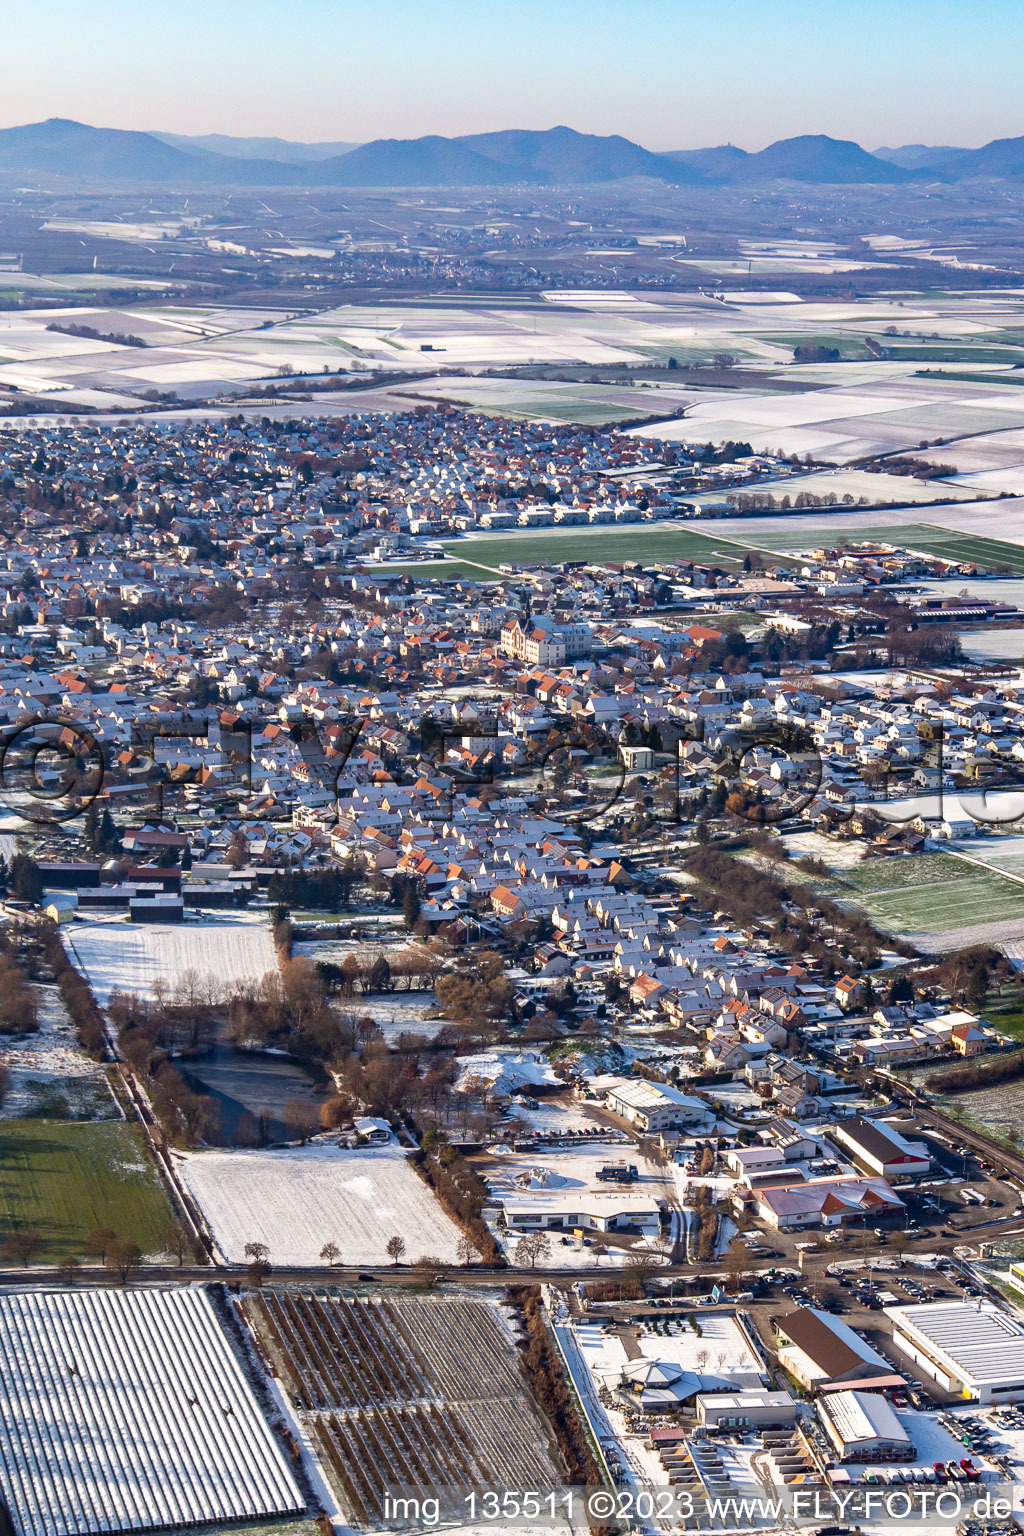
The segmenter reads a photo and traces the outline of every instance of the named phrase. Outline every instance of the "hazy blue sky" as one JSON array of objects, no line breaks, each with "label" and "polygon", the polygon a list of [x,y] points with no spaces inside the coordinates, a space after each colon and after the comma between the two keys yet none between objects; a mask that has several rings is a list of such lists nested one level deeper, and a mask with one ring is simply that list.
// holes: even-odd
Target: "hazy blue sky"
[{"label": "hazy blue sky", "polygon": [[106,126],[349,140],[566,124],[591,133],[619,132],[658,150],[731,141],[754,149],[785,135],[816,131],[857,139],[868,147],[914,141],[971,145],[1024,132],[1019,82],[1024,43],[1024,9],[1017,0],[510,0],[131,0],[38,0],[32,5],[2,4],[4,80],[0,119],[6,125],[63,115]]}]

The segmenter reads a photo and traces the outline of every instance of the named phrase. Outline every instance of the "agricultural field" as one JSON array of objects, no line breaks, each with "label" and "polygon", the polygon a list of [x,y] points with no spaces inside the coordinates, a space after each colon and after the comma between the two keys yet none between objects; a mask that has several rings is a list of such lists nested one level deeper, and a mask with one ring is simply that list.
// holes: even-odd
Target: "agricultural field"
[{"label": "agricultural field", "polygon": [[89,1124],[24,1119],[0,1122],[0,1229],[5,1234],[14,1230],[38,1231],[44,1240],[39,1258],[56,1263],[68,1254],[81,1254],[87,1233],[102,1225],[137,1243],[145,1255],[160,1255],[164,1250],[164,1233],[173,1213],[165,1191],[145,1155],[139,1130],[121,1121]]},{"label": "agricultural field", "polygon": [[218,990],[260,980],[266,973],[278,971],[277,958],[269,926],[257,918],[206,918],[177,925],[133,924],[123,920],[95,920],[75,923],[62,930],[64,942],[86,976],[100,1005],[105,1007],[113,991],[134,992],[151,998],[159,981],[172,993],[184,979],[196,979],[199,985],[213,984]]},{"label": "agricultural field", "polygon": [[[902,547],[924,555],[934,555],[951,561],[975,563],[981,571],[1004,570],[1013,575],[1024,574],[1024,546],[1007,540],[932,524],[895,522],[889,526],[872,520],[870,510],[866,510],[864,524],[850,523],[847,509],[841,509],[836,517],[823,518],[820,512],[807,516],[791,515],[787,518],[743,519],[741,525],[751,546],[783,553],[801,553],[824,544],[830,546],[883,543]],[[778,483],[790,485],[790,494],[795,494],[800,481]],[[714,539],[715,533],[709,530],[704,536]]]},{"label": "agricultural field", "polygon": [[997,836],[978,838],[973,841],[967,855],[973,863],[984,865],[996,873],[1015,877],[1024,882],[1024,834],[1008,831]]},{"label": "agricultural field", "polygon": [[397,1145],[350,1149],[316,1143],[277,1151],[254,1150],[204,1151],[179,1156],[178,1172],[201,1209],[223,1254],[232,1262],[245,1262],[245,1243],[258,1240],[268,1246],[272,1263],[297,1266],[321,1266],[320,1251],[329,1240],[339,1245],[342,1264],[374,1266],[390,1264],[385,1246],[395,1233],[405,1238],[408,1261],[428,1254],[448,1263],[457,1263],[458,1230]]},{"label": "agricultural field", "polygon": [[[946,932],[954,912],[960,929],[966,930],[976,926],[1006,922],[1018,917],[1021,906],[1021,884],[996,873],[984,870],[952,855],[942,853],[872,861],[844,870],[841,878],[825,889],[838,900],[861,907],[880,928],[902,936]],[[965,934],[963,943],[972,942]]]},{"label": "agricultural field", "polygon": [[410,396],[410,403],[427,398],[442,400],[468,409],[510,418],[601,425],[640,421],[654,415],[668,416],[697,399],[695,391],[648,383],[630,387],[627,383],[569,382],[535,379],[487,379],[481,378],[448,380],[442,378],[394,388],[395,397]]},{"label": "agricultural field", "polygon": [[486,535],[445,543],[446,550],[464,565],[496,574],[501,564],[519,566],[533,562],[641,560],[651,562],[683,558],[718,564],[728,569],[741,569],[745,554],[756,547],[744,541],[738,525],[735,538],[711,535],[685,528],[645,523],[616,528],[602,525],[595,527],[577,526]]},{"label": "agricultural field", "polygon": [[325,1471],[352,1526],[378,1529],[389,1524],[382,1502],[385,1489],[418,1488],[438,1494],[455,1487],[545,1488],[561,1481],[542,1421],[528,1394],[508,1328],[494,1302],[469,1297],[360,1299],[336,1294],[265,1291],[250,1303],[254,1323],[285,1379],[292,1401],[303,1415]]},{"label": "agricultural field", "polygon": [[[777,480],[761,480],[749,490],[757,494],[770,494],[778,499],[788,495],[793,501],[801,492],[822,497],[833,495],[841,501],[846,497],[852,497],[855,502],[906,505],[956,499],[963,494],[963,488],[948,481],[940,480],[921,481],[910,477],[855,469],[791,475]],[[698,502],[709,498],[697,496],[690,498]],[[721,500],[723,493],[719,493],[711,500]]]},{"label": "agricultural field", "polygon": [[298,1514],[306,1506],[205,1288],[9,1293],[0,1298],[0,1491],[18,1530],[37,1536],[88,1536],[99,1532],[186,1528],[209,1522]]}]

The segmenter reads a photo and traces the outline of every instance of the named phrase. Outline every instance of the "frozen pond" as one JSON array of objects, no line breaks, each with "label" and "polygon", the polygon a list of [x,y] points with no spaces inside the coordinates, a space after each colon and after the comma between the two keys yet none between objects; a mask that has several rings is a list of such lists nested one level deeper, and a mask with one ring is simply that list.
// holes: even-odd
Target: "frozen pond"
[{"label": "frozen pond", "polygon": [[243,1115],[252,1119],[240,1127],[244,1138],[255,1140],[262,1115],[264,1120],[263,1141],[282,1140],[288,1135],[285,1119],[285,1106],[289,1100],[303,1100],[319,1105],[330,1096],[330,1084],[321,1084],[304,1066],[288,1057],[267,1052],[242,1050],[234,1046],[221,1044],[198,1057],[176,1060],[174,1064],[192,1090],[213,1096],[219,1108],[219,1127],[206,1138],[214,1144],[230,1145],[235,1143]]}]

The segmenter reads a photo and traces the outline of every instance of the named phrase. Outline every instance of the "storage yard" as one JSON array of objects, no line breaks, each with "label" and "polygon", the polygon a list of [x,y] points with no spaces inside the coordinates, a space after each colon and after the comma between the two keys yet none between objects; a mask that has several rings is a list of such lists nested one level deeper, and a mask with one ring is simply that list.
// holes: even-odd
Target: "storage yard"
[{"label": "storage yard", "polygon": [[384,1490],[415,1486],[438,1494],[456,1486],[543,1488],[559,1480],[541,1421],[525,1389],[509,1333],[496,1304],[467,1297],[360,1299],[341,1295],[268,1291],[250,1303],[255,1323],[276,1362],[281,1365],[293,1403],[305,1417],[324,1466],[351,1523],[375,1528],[387,1523],[383,1503]]},{"label": "storage yard", "polygon": [[306,1505],[204,1289],[53,1292],[3,1295],[0,1305],[0,1489],[20,1531],[36,1536],[87,1536],[91,1533],[185,1527],[300,1512]]}]

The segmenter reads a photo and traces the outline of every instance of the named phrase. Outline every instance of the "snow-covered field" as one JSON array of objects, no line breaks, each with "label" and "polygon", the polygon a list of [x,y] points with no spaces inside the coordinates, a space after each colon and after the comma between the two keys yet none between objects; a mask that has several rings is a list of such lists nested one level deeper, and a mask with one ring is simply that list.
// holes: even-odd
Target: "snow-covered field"
[{"label": "snow-covered field", "polygon": [[833,869],[837,871],[854,867],[863,861],[864,845],[857,841],[841,843],[815,832],[785,833],[783,840],[792,857],[810,856],[820,858]]},{"label": "snow-covered field", "polygon": [[61,931],[73,958],[80,964],[101,1006],[105,1006],[114,990],[152,996],[155,982],[162,980],[172,992],[190,971],[203,981],[213,978],[222,989],[260,980],[266,973],[277,971],[277,959],[270,930],[262,920],[205,918],[200,922],[188,922],[178,925],[134,925],[122,920],[77,922]]},{"label": "snow-covered field", "polygon": [[273,1264],[321,1266],[320,1251],[329,1240],[339,1245],[342,1264],[375,1266],[390,1263],[384,1247],[391,1235],[401,1235],[406,1241],[406,1263],[428,1254],[448,1263],[456,1262],[459,1231],[412,1168],[398,1145],[347,1150],[333,1145],[315,1144],[278,1151],[207,1151],[181,1156],[177,1170],[202,1210],[224,1255],[231,1261],[244,1262],[246,1242],[265,1242]]}]

